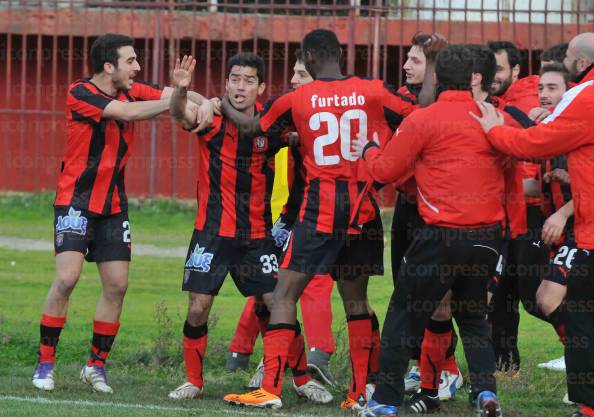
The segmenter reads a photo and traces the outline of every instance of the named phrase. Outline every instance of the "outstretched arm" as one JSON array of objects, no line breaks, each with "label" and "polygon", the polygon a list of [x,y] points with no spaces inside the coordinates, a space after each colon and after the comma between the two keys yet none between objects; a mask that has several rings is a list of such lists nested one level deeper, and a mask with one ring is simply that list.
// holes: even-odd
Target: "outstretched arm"
[{"label": "outstretched arm", "polygon": [[238,129],[241,134],[250,137],[261,135],[263,132],[260,126],[260,116],[250,117],[234,108],[226,94],[221,101],[221,111]]}]

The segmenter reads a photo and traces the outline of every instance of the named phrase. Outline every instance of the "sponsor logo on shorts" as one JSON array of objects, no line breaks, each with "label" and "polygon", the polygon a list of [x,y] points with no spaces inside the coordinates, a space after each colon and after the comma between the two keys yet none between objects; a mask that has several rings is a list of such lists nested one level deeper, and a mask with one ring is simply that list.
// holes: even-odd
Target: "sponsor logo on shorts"
[{"label": "sponsor logo on shorts", "polygon": [[201,272],[207,272],[210,270],[211,262],[213,258],[213,254],[206,252],[204,247],[200,247],[197,243],[185,266],[188,269],[193,270]]},{"label": "sponsor logo on shorts", "polygon": [[286,224],[279,219],[274,223],[271,233],[277,247],[283,247],[284,243],[285,243],[289,236],[289,230],[285,229]]},{"label": "sponsor logo on shorts", "polygon": [[60,247],[63,245],[64,238],[64,235],[61,233],[56,236],[56,244],[59,248]]},{"label": "sponsor logo on shorts", "polygon": [[87,229],[88,219],[81,215],[81,211],[77,211],[70,207],[67,216],[59,216],[55,227],[57,233],[66,232],[66,231],[82,235],[86,235]]},{"label": "sponsor logo on shorts", "polygon": [[190,270],[185,270],[184,275],[184,280],[183,278],[184,284],[187,284],[189,280],[191,272]]}]

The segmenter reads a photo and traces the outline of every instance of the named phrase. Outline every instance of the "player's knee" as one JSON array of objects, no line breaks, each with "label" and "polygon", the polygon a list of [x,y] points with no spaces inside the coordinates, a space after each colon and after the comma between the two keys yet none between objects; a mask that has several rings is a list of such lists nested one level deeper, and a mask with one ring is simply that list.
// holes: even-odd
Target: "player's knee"
[{"label": "player's knee", "polygon": [[188,318],[191,323],[201,323],[206,322],[207,317],[209,309],[209,305],[207,301],[201,298],[197,297],[190,297],[190,301],[188,311]]},{"label": "player's knee", "polygon": [[559,305],[560,304],[555,301],[557,300],[553,300],[548,297],[543,296],[543,294],[537,294],[537,299],[536,299],[538,310],[539,308],[540,312],[546,316],[549,316]]},{"label": "player's knee", "polygon": [[124,297],[126,293],[128,287],[128,283],[127,279],[121,279],[123,280],[118,280],[114,282],[109,285],[108,291],[111,296],[116,299],[123,300]]},{"label": "player's knee", "polygon": [[68,271],[62,271],[58,273],[55,282],[54,287],[58,293],[62,296],[67,297],[71,294],[79,278],[79,272],[72,270]]},{"label": "player's knee", "polygon": [[436,321],[447,321],[451,319],[452,318],[452,314],[451,307],[449,306],[439,306],[435,311],[432,316],[432,319]]}]

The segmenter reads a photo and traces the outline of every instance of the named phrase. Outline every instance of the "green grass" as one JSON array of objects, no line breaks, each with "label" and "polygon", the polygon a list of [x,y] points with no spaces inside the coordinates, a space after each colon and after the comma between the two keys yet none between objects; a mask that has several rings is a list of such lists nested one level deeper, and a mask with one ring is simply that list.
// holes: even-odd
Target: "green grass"
[{"label": "green grass", "polygon": [[[183,366],[181,352],[181,331],[187,305],[187,295],[180,291],[183,261],[179,259],[136,257],[131,266],[129,289],[121,320],[122,326],[109,361],[110,380],[117,393],[109,397],[99,396],[78,381],[78,373],[87,354],[91,331],[91,320],[100,288],[99,277],[93,264],[87,264],[72,298],[67,325],[63,332],[58,350],[57,391],[47,394],[33,390],[30,380],[36,354],[41,306],[54,274],[53,254],[44,252],[21,252],[0,249],[0,398],[0,416],[196,416],[217,416],[242,415],[245,411],[225,406],[220,399],[226,393],[238,390],[251,378],[249,373],[230,374],[223,369],[227,346],[244,303],[231,280],[227,280],[213,307],[205,366],[205,400],[180,403],[167,399],[167,392],[183,381]],[[519,376],[511,378],[504,375],[499,378],[500,393],[506,416],[540,417],[563,416],[572,411],[559,402],[566,390],[564,375],[536,369],[536,364],[562,355],[562,349],[549,325],[523,314],[519,338],[523,367]],[[131,210],[134,242],[178,246],[187,245],[192,229],[194,212],[191,205],[165,200],[144,203],[141,207]],[[50,240],[52,236],[51,194],[7,195],[0,198],[0,235]],[[298,401],[288,384],[285,389],[283,415],[290,416],[314,415],[319,416],[342,415],[336,407],[344,394],[350,367],[345,361],[347,347],[344,314],[336,290],[333,297],[338,351],[331,364],[342,385],[334,391],[336,402],[330,406],[314,406]],[[382,319],[393,287],[388,263],[386,277],[371,279],[369,293],[371,302]],[[444,416],[472,416],[463,391],[457,400],[444,405]],[[56,401],[90,401],[94,403],[32,403],[6,398],[10,396],[40,398]],[[107,402],[174,407],[166,410],[149,410],[118,406]],[[466,375],[462,351],[458,348],[458,358]],[[251,362],[255,366],[259,358],[260,344]],[[97,408],[96,401],[105,402]]]}]

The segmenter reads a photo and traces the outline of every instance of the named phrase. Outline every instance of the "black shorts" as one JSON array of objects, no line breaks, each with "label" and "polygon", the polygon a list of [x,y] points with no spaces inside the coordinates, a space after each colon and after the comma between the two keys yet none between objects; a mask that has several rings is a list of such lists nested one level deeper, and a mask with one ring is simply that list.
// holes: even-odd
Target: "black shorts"
[{"label": "black shorts", "polygon": [[276,276],[279,266],[276,246],[272,238],[267,238],[248,240],[233,238],[222,237],[207,231],[194,230],[185,263],[182,290],[211,295],[217,295],[228,273],[230,274],[241,294],[245,296],[255,296],[272,292],[276,284]]},{"label": "black shorts", "polygon": [[55,216],[54,223],[54,248],[56,254],[68,251],[73,251],[83,253],[87,261],[92,262],[117,261],[131,261],[131,239],[129,218],[127,212],[123,212],[107,216],[98,215],[84,210],[78,210],[74,207],[62,206],[55,206],[54,211]]},{"label": "black shorts", "polygon": [[575,257],[580,250],[577,248],[572,231],[568,234],[567,232],[565,241],[561,246],[560,245],[552,257],[543,279],[544,280],[567,286],[567,278],[572,267]]},{"label": "black shorts", "polygon": [[383,275],[384,271],[383,264],[384,238],[381,218],[377,218],[363,225],[361,234],[353,234],[341,233],[330,234],[316,232],[315,225],[309,222],[299,222],[294,225],[283,255],[281,267],[293,271],[304,273],[310,276],[330,274],[334,280],[345,279],[352,279],[364,276]]}]

